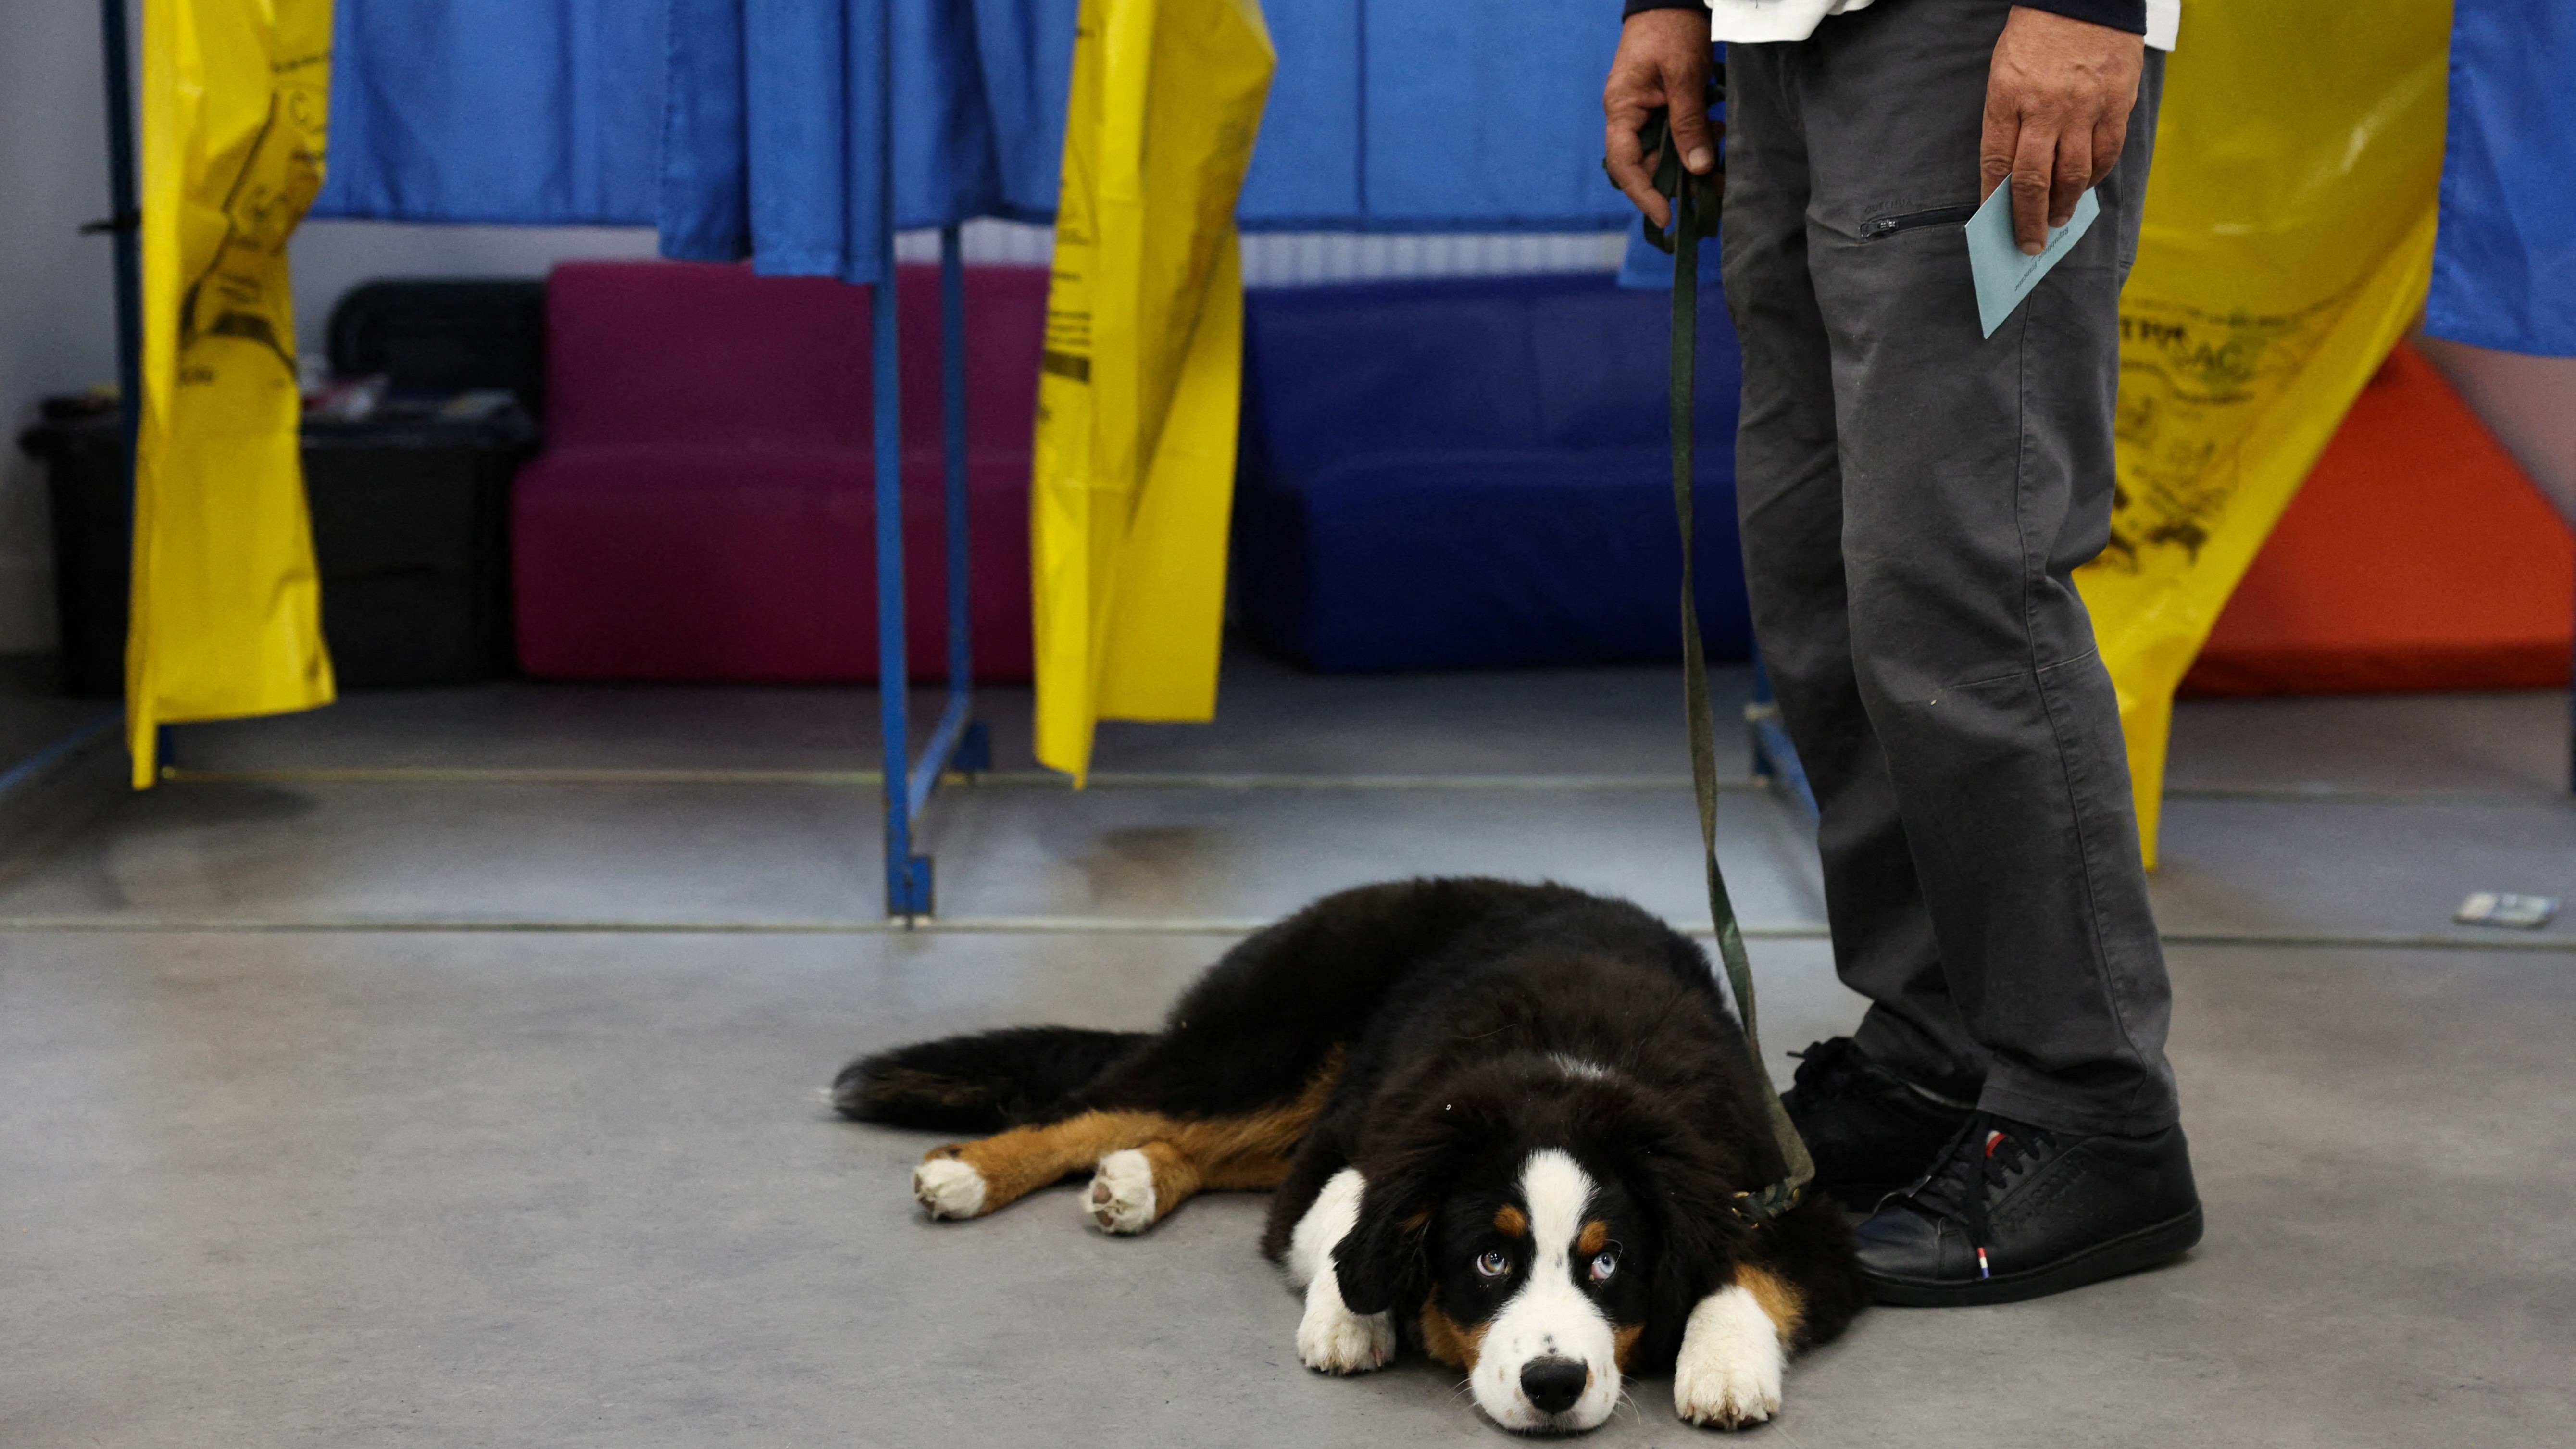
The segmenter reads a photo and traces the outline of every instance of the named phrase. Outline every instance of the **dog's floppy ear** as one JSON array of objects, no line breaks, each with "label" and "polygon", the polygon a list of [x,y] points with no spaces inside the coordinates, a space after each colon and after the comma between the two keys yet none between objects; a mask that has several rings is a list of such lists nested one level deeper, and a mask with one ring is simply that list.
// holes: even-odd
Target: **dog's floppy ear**
[{"label": "dog's floppy ear", "polygon": [[1347,1309],[1363,1316],[1413,1304],[1428,1292],[1430,1273],[1425,1247],[1428,1226],[1474,1143],[1481,1139],[1481,1115],[1465,1109],[1464,1103],[1446,1103],[1428,1108],[1407,1124],[1395,1150],[1362,1169],[1366,1183],[1353,1227],[1332,1251],[1337,1283]]},{"label": "dog's floppy ear", "polygon": [[1415,1180],[1385,1182],[1371,1181],[1364,1192],[1356,1225],[1333,1250],[1336,1280],[1346,1306],[1353,1313],[1363,1315],[1386,1312],[1427,1292],[1429,1269],[1423,1241],[1437,1200],[1403,1189],[1420,1185]]},{"label": "dog's floppy ear", "polygon": [[1745,1168],[1714,1147],[1707,1134],[1659,1112],[1630,1117],[1613,1149],[1631,1192],[1655,1222],[1659,1244],[1650,1320],[1654,1342],[1641,1350],[1641,1362],[1676,1343],[1684,1321],[1700,1299],[1730,1279],[1734,1263],[1750,1252],[1750,1231],[1730,1208],[1738,1179],[1746,1177]]}]

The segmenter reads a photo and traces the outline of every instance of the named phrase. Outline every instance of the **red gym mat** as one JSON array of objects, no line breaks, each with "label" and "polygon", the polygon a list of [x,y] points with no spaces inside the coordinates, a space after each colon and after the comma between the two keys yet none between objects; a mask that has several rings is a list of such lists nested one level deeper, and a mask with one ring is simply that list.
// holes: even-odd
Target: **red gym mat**
[{"label": "red gym mat", "polygon": [[2181,690],[2187,694],[2355,693],[2543,688],[2568,685],[2576,614],[2576,539],[2442,376],[2410,346],[2401,345],[2359,398],[2227,605]]}]

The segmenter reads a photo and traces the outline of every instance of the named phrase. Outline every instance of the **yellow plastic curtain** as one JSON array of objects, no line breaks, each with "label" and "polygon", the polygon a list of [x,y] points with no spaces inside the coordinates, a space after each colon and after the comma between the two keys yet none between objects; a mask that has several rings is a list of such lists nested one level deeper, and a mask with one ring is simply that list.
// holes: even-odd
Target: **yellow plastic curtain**
[{"label": "yellow plastic curtain", "polygon": [[1085,779],[1098,718],[1204,722],[1214,711],[1239,400],[1242,292],[1233,214],[1276,59],[1256,0],[1083,0],[1079,14],[1039,401],[1032,502],[1036,677],[1036,753],[1041,763]]},{"label": "yellow plastic curtain", "polygon": [[2122,298],[2117,500],[2109,549],[2077,576],[2120,700],[2147,863],[2154,866],[2173,695],[2228,597],[2365,383],[2418,313],[2427,290],[2444,135],[2449,0],[2265,0],[2261,3],[2192,3],[2170,64],[2137,262]]},{"label": "yellow plastic curtain", "polygon": [[332,0],[145,0],[142,19],[142,408],[137,458],[127,702],[134,785],[148,788],[155,776],[155,731],[161,723],[286,712],[331,702],[334,686],[320,631],[320,603],[298,448],[300,409],[286,241],[322,182],[332,31]]}]

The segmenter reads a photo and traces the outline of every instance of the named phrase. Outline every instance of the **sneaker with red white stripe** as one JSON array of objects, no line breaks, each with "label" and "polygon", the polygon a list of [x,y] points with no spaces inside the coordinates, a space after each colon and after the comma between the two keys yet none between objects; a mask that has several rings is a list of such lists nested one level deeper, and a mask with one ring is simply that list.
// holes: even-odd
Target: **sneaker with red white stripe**
[{"label": "sneaker with red white stripe", "polygon": [[1878,1302],[1915,1306],[1991,1304],[2044,1296],[2141,1269],[2178,1256],[2199,1242],[2204,1223],[2180,1126],[2142,1137],[2055,1131],[1980,1112],[1970,1117],[1924,1177],[1892,1196],[1857,1229],[1862,1278]]}]

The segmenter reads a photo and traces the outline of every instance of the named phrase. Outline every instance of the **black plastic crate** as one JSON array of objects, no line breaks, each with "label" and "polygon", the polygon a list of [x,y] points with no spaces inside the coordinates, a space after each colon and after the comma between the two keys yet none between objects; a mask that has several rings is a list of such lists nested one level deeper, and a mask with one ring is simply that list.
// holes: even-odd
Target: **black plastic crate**
[{"label": "black plastic crate", "polygon": [[445,396],[475,390],[508,390],[532,417],[543,418],[546,346],[545,283],[540,280],[379,280],[352,288],[334,306],[328,326],[328,355],[333,375],[347,379],[385,375],[396,396]]},{"label": "black plastic crate", "polygon": [[62,691],[78,697],[121,698],[124,691],[124,658],[129,612],[131,509],[122,454],[122,426],[113,411],[84,417],[48,404],[48,420],[21,436],[21,447],[47,464],[53,544]]},{"label": "black plastic crate", "polygon": [[[509,582],[508,515],[510,480],[537,440],[534,426],[515,409],[478,421],[447,420],[393,410],[361,423],[307,422],[303,458],[322,593],[322,623],[338,682],[344,689],[465,684],[515,673]],[[27,433],[21,443],[49,464],[64,689],[69,694],[99,697],[122,696],[130,571],[131,501],[120,457],[118,421],[112,416],[53,419]]]}]

